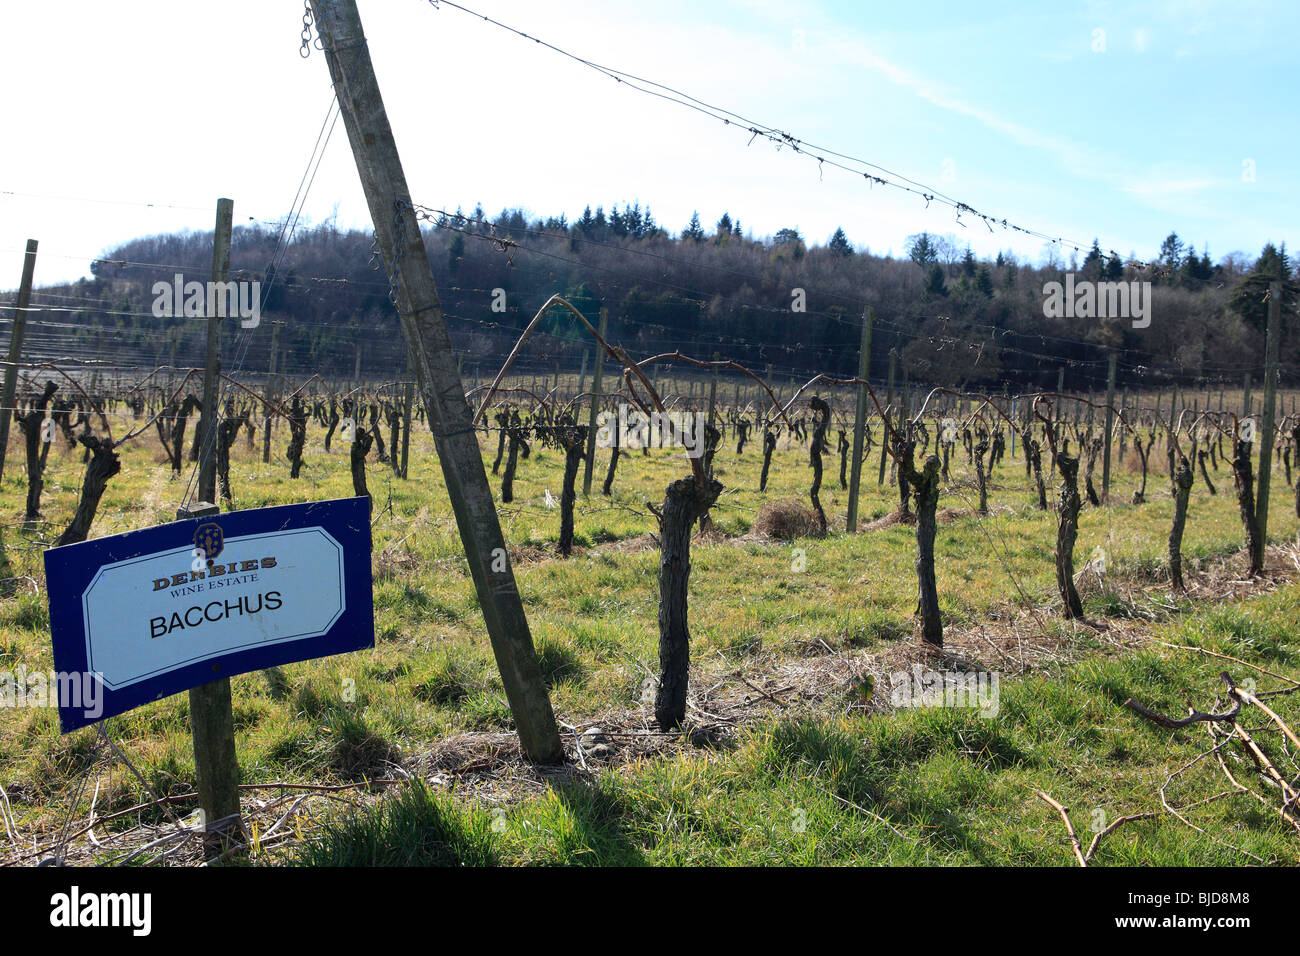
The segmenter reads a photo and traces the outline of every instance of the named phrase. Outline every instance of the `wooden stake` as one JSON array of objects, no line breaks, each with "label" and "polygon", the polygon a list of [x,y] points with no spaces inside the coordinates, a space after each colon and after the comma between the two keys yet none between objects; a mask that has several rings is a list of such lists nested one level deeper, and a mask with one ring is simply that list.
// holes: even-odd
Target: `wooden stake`
[{"label": "wooden stake", "polygon": [[1108,502],[1111,468],[1111,462],[1114,420],[1114,413],[1113,409],[1116,377],[1117,357],[1113,351],[1109,357],[1107,379],[1105,422],[1103,472],[1102,480],[1103,486],[1101,495],[1103,502]]},{"label": "wooden stake", "polygon": [[[894,387],[897,353],[892,347],[889,353],[889,359],[887,383],[888,395],[884,413],[887,416],[891,414],[891,408],[894,402],[895,392]],[[878,479],[878,485],[883,485],[886,467],[886,462],[889,456],[889,444],[888,429],[882,419],[881,452]]]},{"label": "wooden stake", "polygon": [[[272,335],[267,386],[267,397],[274,400],[275,394],[274,385],[278,343],[280,321],[274,321],[272,325]],[[263,438],[262,461],[267,464],[270,460],[270,447],[273,412],[267,407],[263,409],[265,416],[263,427]]]},{"label": "wooden stake", "polygon": [[[604,350],[597,346],[593,377],[588,430],[584,468],[583,493],[584,498],[589,497],[591,488],[596,443],[597,423],[601,393],[604,358]],[[608,309],[602,308],[599,314],[599,335],[603,341],[606,337],[608,325]]]},{"label": "wooden stake", "polygon": [[1262,566],[1263,553],[1267,546],[1267,528],[1270,491],[1278,364],[1282,288],[1280,282],[1275,281],[1270,284],[1266,338],[1264,391],[1259,438],[1259,452],[1260,458],[1256,499],[1256,520],[1259,530],[1257,545],[1259,552],[1256,563]]},{"label": "wooden stake", "polygon": [[[847,532],[852,533],[857,530],[857,520],[862,451],[864,440],[865,422],[867,411],[867,392],[865,384],[860,384],[857,388],[857,394],[851,464],[851,470],[846,527]],[[868,379],[874,310],[869,308],[864,312],[860,348],[858,378],[864,382]]]},{"label": "wooden stake", "polygon": [[375,74],[355,0],[310,0],[331,76],[388,274],[396,277],[397,309],[489,636],[524,754],[536,762],[560,762],[564,755],[555,719],[507,552],[472,421],[418,222]]},{"label": "wooden stake", "polygon": [[[210,296],[208,305],[212,312],[207,317],[206,360],[203,384],[202,405],[196,438],[199,450],[199,476],[196,494],[199,502],[216,502],[216,452],[217,432],[220,415],[218,408],[219,393],[221,317],[216,314],[219,310],[214,307],[214,297]],[[210,280],[215,283],[228,281],[232,232],[233,201],[222,197],[217,204],[212,265]]]},{"label": "wooden stake", "polygon": [[10,427],[14,412],[18,367],[30,300],[38,242],[34,239],[27,239],[21,282],[14,309],[14,315],[5,368],[3,390],[0,394],[0,478],[2,478]]},{"label": "wooden stake", "polygon": [[[227,850],[232,836],[242,830],[239,799],[240,774],[235,746],[230,680],[223,676],[189,691],[190,712],[197,787],[205,824],[205,846],[209,855],[219,855]],[[197,502],[177,510],[177,520],[212,516],[220,513],[219,507],[209,502]],[[212,664],[214,674],[220,665]]]}]

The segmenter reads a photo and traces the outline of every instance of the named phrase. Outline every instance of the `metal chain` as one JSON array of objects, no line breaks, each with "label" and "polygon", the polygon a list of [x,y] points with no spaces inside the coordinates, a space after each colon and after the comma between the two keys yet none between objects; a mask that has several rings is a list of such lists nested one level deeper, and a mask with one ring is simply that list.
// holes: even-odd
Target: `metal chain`
[{"label": "metal chain", "polygon": [[399,199],[394,202],[393,232],[391,265],[388,270],[389,280],[389,300],[398,309],[398,292],[401,276],[401,262],[405,248],[405,222],[404,202]]},{"label": "metal chain", "polygon": [[[304,9],[301,36],[300,56],[308,59],[313,45],[312,36],[312,28],[314,17],[308,0],[304,0]],[[315,43],[316,49],[322,49],[318,36]]]}]

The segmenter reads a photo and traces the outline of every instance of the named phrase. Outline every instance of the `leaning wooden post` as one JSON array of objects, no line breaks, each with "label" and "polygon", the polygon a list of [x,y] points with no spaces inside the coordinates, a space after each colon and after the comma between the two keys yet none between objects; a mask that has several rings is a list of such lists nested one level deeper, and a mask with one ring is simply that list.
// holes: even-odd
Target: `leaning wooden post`
[{"label": "leaning wooden post", "polygon": [[[591,488],[597,428],[597,420],[601,395],[603,366],[605,356],[603,348],[597,347],[591,392],[589,420],[584,470],[583,497],[589,497]],[[608,310],[602,307],[599,314],[599,334],[601,339],[605,341],[608,325]]]},{"label": "leaning wooden post", "polygon": [[468,405],[407,183],[374,71],[355,0],[310,0],[333,84],[371,214],[379,246],[392,284],[396,305],[489,636],[524,754],[536,762],[559,762],[564,754],[555,719],[507,552]]},{"label": "leaning wooden post", "polygon": [[1109,356],[1107,380],[1104,445],[1102,502],[1108,502],[1111,469],[1112,437],[1114,425],[1114,397],[1116,377],[1117,355],[1113,352]]},{"label": "leaning wooden post", "polygon": [[3,390],[0,394],[0,478],[2,478],[8,440],[15,401],[18,367],[30,300],[38,242],[28,238],[21,281],[14,309],[14,316],[6,363]]},{"label": "leaning wooden post", "polygon": [[1273,281],[1269,288],[1269,302],[1266,337],[1264,394],[1259,438],[1260,458],[1256,499],[1256,523],[1258,527],[1257,550],[1254,563],[1262,569],[1264,552],[1267,546],[1267,526],[1271,472],[1277,384],[1282,288],[1280,281]]},{"label": "leaning wooden post", "polygon": [[862,381],[857,387],[857,396],[851,464],[851,471],[846,529],[851,534],[857,530],[857,520],[862,451],[867,407],[867,392],[865,383],[869,376],[870,353],[874,310],[869,308],[864,312],[861,338],[858,377]]}]

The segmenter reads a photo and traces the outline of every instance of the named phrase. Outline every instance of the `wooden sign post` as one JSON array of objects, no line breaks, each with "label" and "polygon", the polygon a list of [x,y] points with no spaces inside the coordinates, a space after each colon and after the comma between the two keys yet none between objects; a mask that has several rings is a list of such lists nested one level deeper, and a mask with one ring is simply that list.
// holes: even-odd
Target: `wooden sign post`
[{"label": "wooden sign post", "polygon": [[173,694],[189,690],[197,784],[210,847],[223,850],[240,830],[238,780],[229,678],[233,675],[374,646],[369,500],[354,498],[222,513],[209,503],[180,510],[177,522],[49,549],[45,553],[55,669],[83,690],[75,699],[59,700],[60,724],[66,733]]}]

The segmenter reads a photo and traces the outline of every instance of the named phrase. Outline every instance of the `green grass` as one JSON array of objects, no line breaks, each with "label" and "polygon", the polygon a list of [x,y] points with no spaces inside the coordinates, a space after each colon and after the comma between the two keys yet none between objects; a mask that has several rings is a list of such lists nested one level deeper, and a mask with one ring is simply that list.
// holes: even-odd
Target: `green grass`
[{"label": "green grass", "polygon": [[[1204,730],[1163,731],[1118,706],[1129,695],[1172,712],[1185,700],[1207,701],[1217,690],[1218,661],[1192,653],[1154,648],[1121,656],[1092,658],[1003,685],[996,718],[954,708],[908,709],[883,717],[768,721],[748,729],[728,753],[708,751],[638,765],[626,772],[606,771],[591,785],[567,784],[501,812],[474,807],[458,818],[467,844],[487,833],[483,854],[502,864],[587,865],[1074,865],[1058,815],[1035,795],[1042,789],[1069,807],[1086,846],[1094,831],[1121,816],[1159,810],[1158,791],[1167,774],[1205,750]],[[1269,863],[1295,863],[1296,832],[1247,797],[1188,811],[1201,834],[1166,815],[1125,825],[1102,841],[1093,865],[1168,866],[1232,866],[1251,862],[1243,850]],[[1284,641],[1300,614],[1300,601],[1293,588],[1249,605],[1197,613],[1158,631],[1160,638],[1236,655],[1242,651],[1238,631],[1280,639],[1277,664],[1295,673],[1300,645]],[[379,838],[390,803],[406,814],[413,798],[384,800],[342,837],[334,828],[301,856],[306,861],[383,858],[367,841]],[[1205,768],[1169,791],[1176,804],[1192,803],[1225,788],[1218,772]],[[435,833],[457,803],[448,796],[426,810]],[[1299,710],[1293,702],[1284,711],[1294,721]]]},{"label": "green grass", "polygon": [[416,782],[368,812],[340,815],[327,821],[320,836],[302,851],[296,861],[310,866],[492,866],[496,861],[492,846],[490,824],[484,815],[468,811],[449,798],[431,793],[423,783]]},{"label": "green grass", "polygon": [[[1096,807],[1113,816],[1149,809],[1165,773],[1204,736],[1151,729],[1116,707],[1120,693],[1177,711],[1186,699],[1209,703],[1222,662],[1176,652],[1125,652],[1079,638],[1081,660],[1002,685],[1002,713],[992,722],[964,712],[907,711],[881,718],[852,714],[747,727],[733,749],[656,761],[509,807],[505,829],[487,830],[492,860],[504,863],[691,862],[1069,863],[1060,822],[1032,793],[1041,787],[1074,808],[1081,832]],[[512,724],[427,430],[414,431],[409,481],[372,461],[376,648],[237,677],[233,683],[238,753],[245,782],[342,782],[375,778],[457,732],[510,730]],[[516,501],[499,511],[556,713],[569,722],[637,707],[646,670],[657,670],[657,550],[620,546],[655,529],[645,501],[660,502],[667,483],[688,473],[684,460],[666,452],[622,457],[613,497],[579,500],[574,558],[554,557],[560,515],[542,504],[546,489],[558,498],[562,458],[538,445],[515,477]],[[692,551],[692,662],[701,673],[833,650],[884,648],[912,638],[914,538],[910,526],[843,535],[847,493],[839,490],[836,459],[821,493],[833,534],[789,543],[697,543]],[[960,627],[1055,603],[1053,569],[1054,515],[1039,512],[1019,457],[999,465],[990,487],[991,515],[977,518],[971,488],[946,489],[939,507],[958,512],[938,528],[938,587],[947,624]],[[24,485],[14,467],[0,485],[0,549],[19,593],[0,598],[0,669],[52,667],[41,552],[73,514],[82,473],[81,457],[60,445],[51,451],[43,509],[49,524],[23,528]],[[1276,595],[1209,607],[1151,600],[1122,586],[1085,595],[1090,616],[1135,622],[1167,639],[1193,641],[1286,673],[1295,673],[1296,584]],[[91,748],[91,730],[62,737],[50,710],[0,710],[0,776],[20,827],[36,829],[61,821]],[[1156,463],[1145,504],[1083,510],[1078,565],[1100,545],[1117,580],[1159,580],[1172,505]],[[302,479],[289,480],[279,431],[269,465],[238,441],[231,464],[236,503],[247,508],[351,495],[347,460],[338,447],[328,456],[313,425]],[[160,793],[189,793],[194,785],[187,698],[180,694],[110,720],[108,730]],[[123,449],[123,472],[110,482],[92,533],[111,534],[170,520],[182,494],[152,437]],[[753,443],[739,459],[724,441],[715,469],[726,490],[713,515],[729,536],[747,533],[765,499],[807,496],[807,450],[778,451],[765,496],[756,492],[761,456]],[[1165,819],[1126,826],[1102,845],[1101,863],[1244,862],[1207,837]],[[487,810],[424,795],[393,810],[397,817],[355,818],[341,861],[384,851],[382,839],[425,817],[462,833],[470,860]],[[1226,469],[1213,499],[1196,483],[1183,549],[1191,568],[1236,552],[1244,539]],[[1206,809],[1207,829],[1268,859],[1295,859],[1275,821],[1241,802],[1222,801]],[[1292,492],[1278,473],[1273,482],[1270,539],[1296,539]],[[896,489],[877,485],[875,452],[863,477],[862,520],[893,510]],[[99,805],[121,810],[142,796],[129,774],[115,774]],[[1112,499],[1125,503],[1138,482],[1131,453],[1115,473]],[[969,479],[961,451],[954,458],[954,480]],[[602,451],[594,468],[597,493],[608,460]],[[1049,608],[1044,627],[1063,627]],[[869,807],[889,824],[847,805]]]}]

